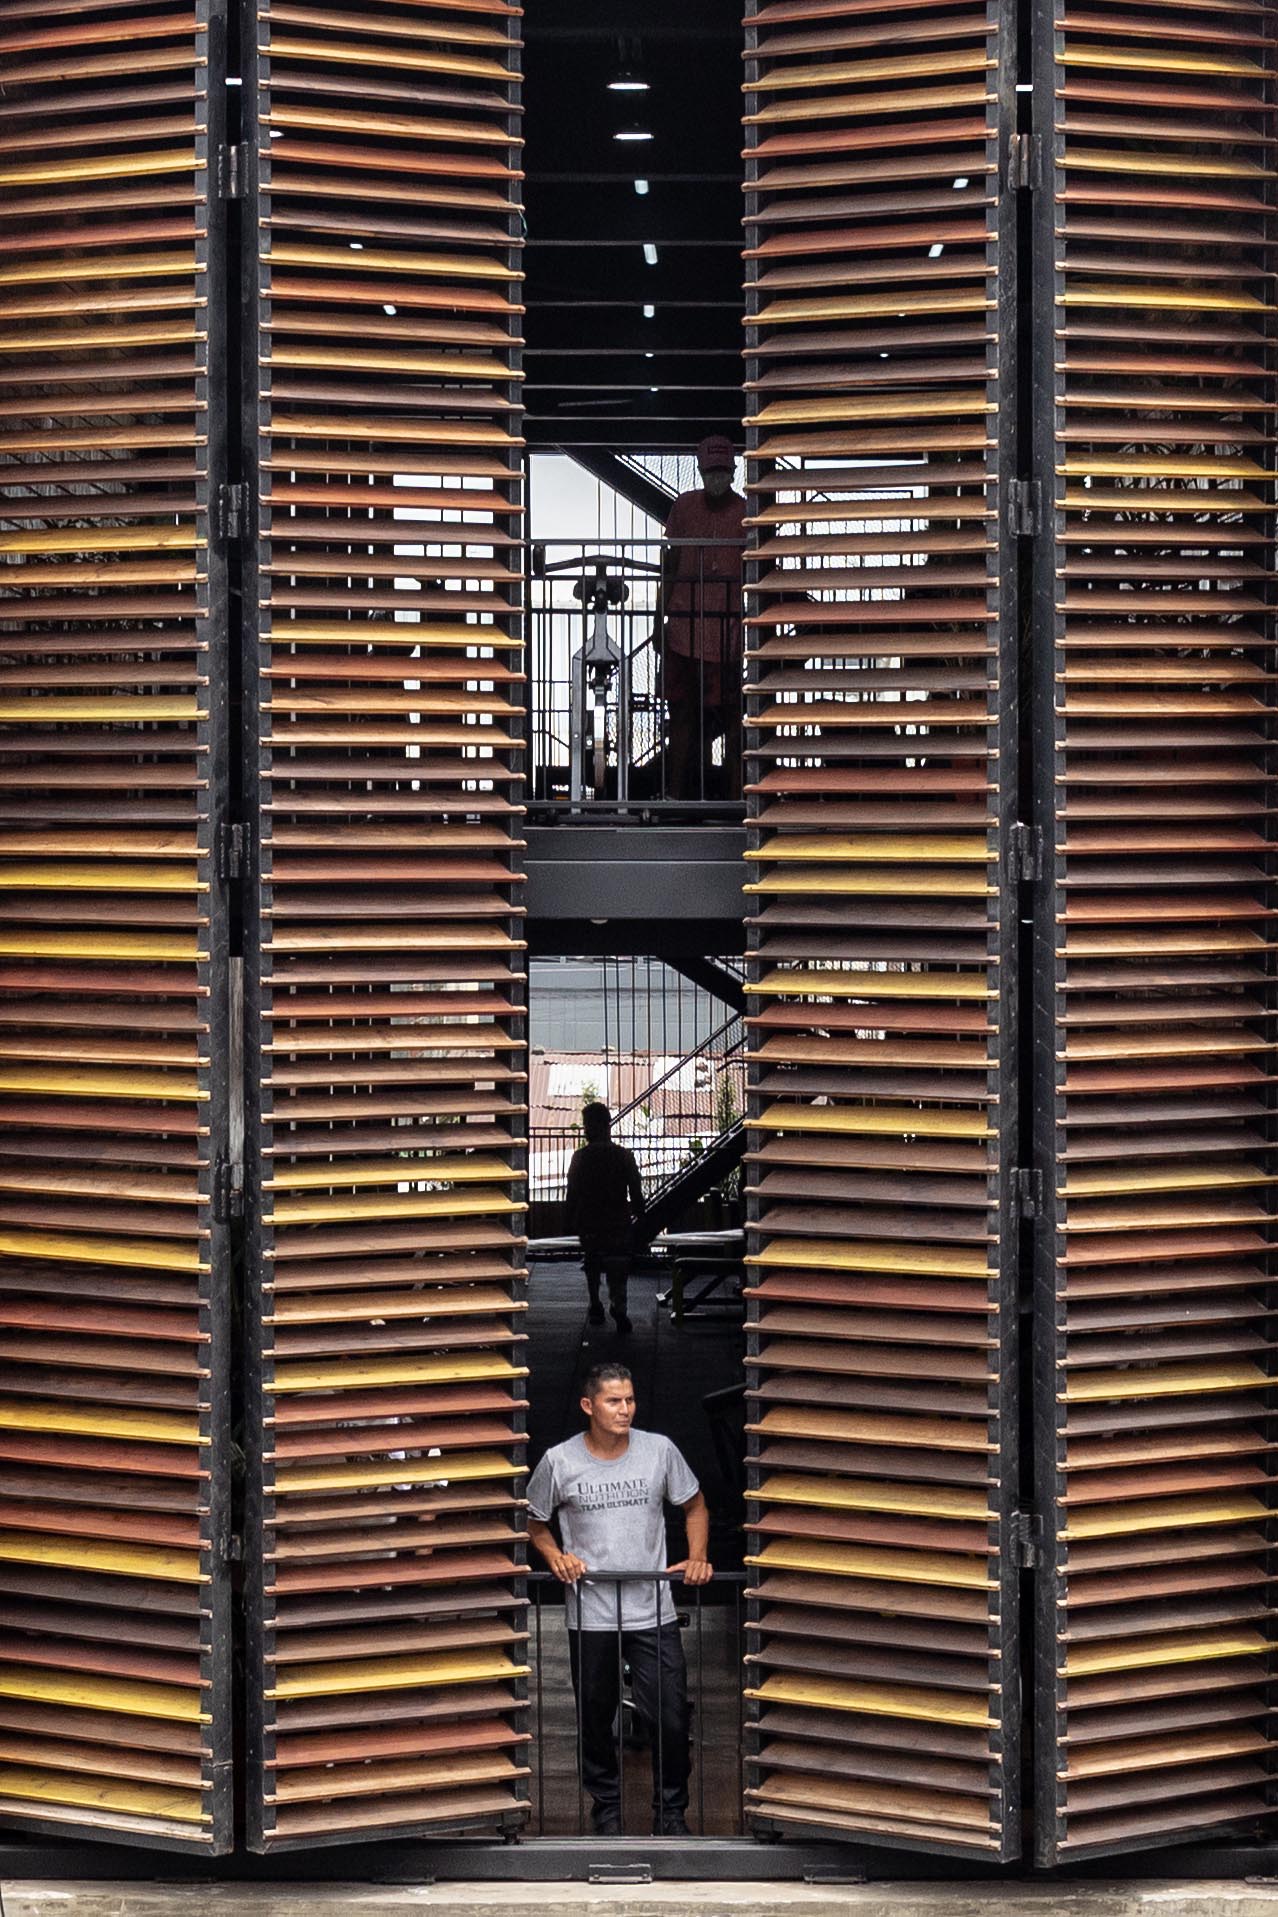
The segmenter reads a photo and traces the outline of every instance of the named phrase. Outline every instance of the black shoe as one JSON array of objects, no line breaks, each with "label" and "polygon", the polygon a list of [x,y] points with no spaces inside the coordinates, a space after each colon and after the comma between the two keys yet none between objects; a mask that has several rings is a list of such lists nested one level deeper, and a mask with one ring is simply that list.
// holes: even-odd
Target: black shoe
[{"label": "black shoe", "polygon": [[688,1838],[692,1835],[685,1818],[681,1813],[667,1815],[654,1821],[654,1834],[665,1837]]},{"label": "black shoe", "polygon": [[632,1321],[626,1313],[613,1311],[613,1315],[615,1322],[616,1330],[619,1335],[629,1335],[633,1329]]},{"label": "black shoe", "polygon": [[591,1816],[591,1834],[598,1836],[622,1836],[622,1827],[619,1814],[614,1811],[594,1811]]},{"label": "black shoe", "polygon": [[604,1324],[606,1319],[606,1314],[602,1303],[597,1300],[591,1300],[588,1312],[588,1323],[596,1326]]}]

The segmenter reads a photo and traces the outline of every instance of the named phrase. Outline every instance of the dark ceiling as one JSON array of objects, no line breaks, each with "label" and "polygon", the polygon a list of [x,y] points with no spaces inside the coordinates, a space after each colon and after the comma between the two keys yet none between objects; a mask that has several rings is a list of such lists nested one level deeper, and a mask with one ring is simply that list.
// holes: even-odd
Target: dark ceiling
[{"label": "dark ceiling", "polygon": [[[741,414],[741,0],[528,0],[524,19],[527,247],[527,435],[532,446],[593,447],[618,451],[687,450],[709,430],[739,434]],[[647,92],[611,93],[607,85],[625,66],[649,82]],[[631,122],[654,134],[648,142],[619,142],[612,136]],[[644,259],[644,243],[656,246],[656,264]],[[647,194],[636,193],[635,179],[648,180]]]}]

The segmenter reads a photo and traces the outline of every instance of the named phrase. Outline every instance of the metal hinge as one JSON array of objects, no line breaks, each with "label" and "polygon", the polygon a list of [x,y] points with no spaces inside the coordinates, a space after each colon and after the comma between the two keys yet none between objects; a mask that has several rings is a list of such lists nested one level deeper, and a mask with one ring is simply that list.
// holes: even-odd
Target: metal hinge
[{"label": "metal hinge", "polygon": [[214,858],[216,878],[225,882],[234,882],[244,877],[245,826],[238,822],[224,822],[217,826],[214,839]]},{"label": "metal hinge", "polygon": [[245,489],[243,483],[227,483],[218,487],[214,501],[214,534],[219,543],[227,543],[239,540],[243,534],[245,502]]},{"label": "metal hinge", "polygon": [[243,199],[246,151],[244,146],[239,144],[221,145],[217,150],[216,173],[216,196],[223,201],[237,201]]},{"label": "metal hinge", "polygon": [[243,1163],[223,1157],[218,1158],[213,1168],[212,1215],[215,1223],[228,1223],[244,1216],[244,1176]]},{"label": "metal hinge", "polygon": [[1041,517],[1041,486],[1038,480],[1015,479],[1009,489],[1009,499],[1011,518],[1011,531],[1018,536],[1035,536],[1040,529]]},{"label": "metal hinge", "polygon": [[1014,1168],[1011,1174],[1011,1197],[1014,1217],[1018,1220],[1034,1220],[1040,1215],[1044,1200],[1044,1179],[1042,1170],[1037,1168]]},{"label": "metal hinge", "polygon": [[1013,882],[1034,883],[1040,881],[1043,875],[1043,835],[1040,827],[1017,821],[1011,825],[1008,833],[1006,857],[1008,873]]},{"label": "metal hinge", "polygon": [[1010,183],[1013,188],[1033,190],[1040,182],[1040,139],[1032,134],[1017,132],[1009,136],[1009,165]]},{"label": "metal hinge", "polygon": [[651,1866],[644,1863],[628,1863],[622,1864],[590,1863],[588,1870],[588,1881],[593,1884],[649,1884],[653,1882]]},{"label": "metal hinge", "polygon": [[1037,1514],[1029,1511],[1018,1510],[1012,1513],[1011,1534],[1011,1549],[1015,1565],[1020,1569],[1027,1570],[1036,1568],[1039,1558],[1040,1521]]}]

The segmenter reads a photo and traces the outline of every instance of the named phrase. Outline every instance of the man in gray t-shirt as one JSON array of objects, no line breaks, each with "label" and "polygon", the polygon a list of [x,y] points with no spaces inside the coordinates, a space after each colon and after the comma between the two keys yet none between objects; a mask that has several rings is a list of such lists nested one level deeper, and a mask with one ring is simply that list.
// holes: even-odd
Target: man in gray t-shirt
[{"label": "man in gray t-shirt", "polygon": [[[599,1834],[621,1833],[620,1773],[615,1727],[620,1701],[620,1664],[629,1664],[635,1709],[648,1730],[653,1746],[653,1829],[660,1835],[685,1835],[690,1765],[686,1668],[674,1605],[661,1573],[676,1573],[692,1586],[706,1584],[714,1574],[707,1557],[709,1516],[698,1482],[679,1450],[666,1437],[633,1428],[635,1404],[632,1375],[623,1365],[599,1365],[588,1375],[581,1403],[589,1421],[586,1431],[546,1452],[528,1486],[529,1538],[566,1590],[570,1659],[579,1720],[582,1784],[593,1800],[592,1825]],[[688,1557],[668,1565],[664,1505],[668,1501],[682,1506],[687,1521]],[[557,1542],[549,1524],[557,1517],[562,1542]]]}]

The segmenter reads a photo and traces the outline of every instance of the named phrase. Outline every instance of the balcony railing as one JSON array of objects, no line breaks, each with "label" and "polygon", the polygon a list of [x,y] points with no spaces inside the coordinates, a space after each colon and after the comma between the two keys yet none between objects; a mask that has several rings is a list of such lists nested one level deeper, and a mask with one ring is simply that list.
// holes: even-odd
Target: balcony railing
[{"label": "balcony railing", "polygon": [[[737,817],[740,799],[741,667],[736,595],[707,568],[706,546],[692,541],[554,539],[531,546],[528,609],[533,804],[555,808],[556,816],[596,818],[612,813],[686,817],[690,809]],[[655,622],[663,551],[668,549],[692,554],[682,585],[688,628],[697,634],[695,656],[671,644],[669,627]]]}]

